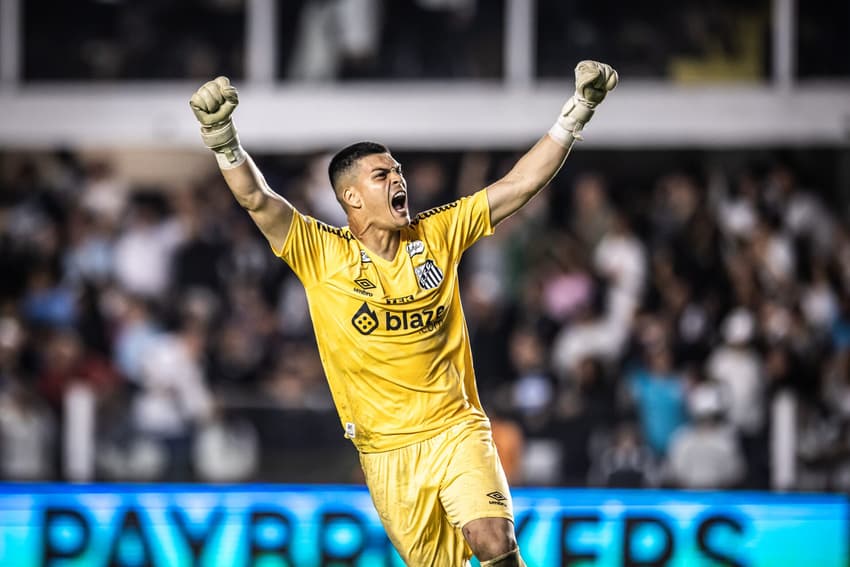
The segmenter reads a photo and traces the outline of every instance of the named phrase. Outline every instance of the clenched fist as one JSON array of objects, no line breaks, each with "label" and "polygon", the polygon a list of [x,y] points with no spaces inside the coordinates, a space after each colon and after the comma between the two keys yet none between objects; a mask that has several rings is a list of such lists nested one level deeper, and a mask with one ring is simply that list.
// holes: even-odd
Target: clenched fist
[{"label": "clenched fist", "polygon": [[245,160],[245,154],[241,147],[231,116],[239,102],[237,89],[231,85],[227,77],[221,76],[204,84],[193,94],[189,102],[191,108],[201,126],[201,136],[206,146],[215,152],[219,165],[223,168],[230,168],[238,166]]},{"label": "clenched fist", "polygon": [[575,69],[575,81],[576,85],[575,96],[592,108],[602,102],[609,91],[613,90],[618,83],[618,73],[609,65],[589,60],[579,62]]},{"label": "clenched fist", "polygon": [[211,127],[228,121],[239,102],[237,89],[231,85],[227,77],[221,76],[212,81],[209,81],[199,88],[192,96],[189,103],[196,117],[203,127]]},{"label": "clenched fist", "polygon": [[582,140],[581,131],[594,114],[594,110],[604,99],[609,91],[613,90],[618,85],[618,74],[610,65],[590,60],[580,61],[575,70],[575,93],[564,105],[556,123],[549,132],[550,136],[563,146],[569,148],[575,140]]}]

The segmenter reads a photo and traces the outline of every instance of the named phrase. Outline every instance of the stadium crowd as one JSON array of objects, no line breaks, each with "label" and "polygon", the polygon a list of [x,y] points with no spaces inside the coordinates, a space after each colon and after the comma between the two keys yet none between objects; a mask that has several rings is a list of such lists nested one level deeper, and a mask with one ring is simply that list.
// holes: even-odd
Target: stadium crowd
[{"label": "stadium crowd", "polygon": [[[826,188],[804,189],[788,160],[776,159],[740,166],[667,167],[625,190],[609,167],[570,167],[527,207],[469,250],[462,265],[462,291],[482,398],[491,416],[504,465],[513,484],[849,490],[850,484],[850,235],[841,204]],[[188,187],[138,187],[116,174],[108,161],[85,161],[69,151],[46,155],[4,155],[0,197],[0,478],[14,480],[67,480],[357,481],[355,452],[342,437],[315,348],[303,290],[288,268],[273,255],[215,171]],[[511,160],[498,152],[399,153],[407,171],[412,210],[420,211],[471,192],[495,178]],[[344,218],[326,179],[327,155],[260,158],[271,184],[301,210],[335,225]],[[778,455],[792,456],[790,482],[775,479]],[[792,400],[791,412],[782,413],[780,399]]]}]

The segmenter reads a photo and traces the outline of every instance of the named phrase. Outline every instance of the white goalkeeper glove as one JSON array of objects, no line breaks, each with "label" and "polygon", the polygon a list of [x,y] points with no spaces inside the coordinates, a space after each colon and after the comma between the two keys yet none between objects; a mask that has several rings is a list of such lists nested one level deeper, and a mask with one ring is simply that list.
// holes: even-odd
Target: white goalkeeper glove
[{"label": "white goalkeeper glove", "polygon": [[617,72],[609,65],[589,60],[579,62],[575,69],[575,81],[576,87],[574,95],[565,103],[556,122],[550,130],[549,135],[563,147],[570,148],[575,140],[582,140],[581,132],[585,124],[589,122],[594,113],[594,109],[603,101],[608,92],[614,89],[618,82]]},{"label": "white goalkeeper glove", "polygon": [[231,84],[227,77],[221,76],[204,84],[193,94],[189,102],[190,106],[201,126],[201,136],[206,146],[214,151],[220,167],[224,169],[233,168],[241,164],[247,157],[239,142],[237,132],[230,117],[238,104],[238,92]]}]

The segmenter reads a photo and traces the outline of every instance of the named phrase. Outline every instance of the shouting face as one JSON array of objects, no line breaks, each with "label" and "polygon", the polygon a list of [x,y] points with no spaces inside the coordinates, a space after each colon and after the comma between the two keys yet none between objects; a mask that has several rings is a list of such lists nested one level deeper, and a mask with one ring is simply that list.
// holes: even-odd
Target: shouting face
[{"label": "shouting face", "polygon": [[377,153],[361,158],[353,172],[353,180],[346,190],[345,200],[351,208],[358,211],[357,215],[378,227],[392,229],[407,226],[410,222],[406,182],[402,173],[400,164],[388,153]]}]

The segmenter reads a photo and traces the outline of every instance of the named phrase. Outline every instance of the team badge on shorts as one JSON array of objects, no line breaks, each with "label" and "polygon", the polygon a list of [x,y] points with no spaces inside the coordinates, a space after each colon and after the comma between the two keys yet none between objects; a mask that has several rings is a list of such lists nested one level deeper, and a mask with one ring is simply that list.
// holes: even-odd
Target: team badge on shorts
[{"label": "team badge on shorts", "polygon": [[434,289],[443,281],[444,275],[442,271],[433,261],[429,259],[423,264],[414,268],[416,277],[421,288],[426,289]]}]

